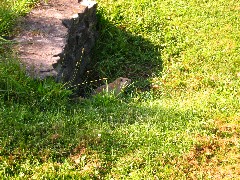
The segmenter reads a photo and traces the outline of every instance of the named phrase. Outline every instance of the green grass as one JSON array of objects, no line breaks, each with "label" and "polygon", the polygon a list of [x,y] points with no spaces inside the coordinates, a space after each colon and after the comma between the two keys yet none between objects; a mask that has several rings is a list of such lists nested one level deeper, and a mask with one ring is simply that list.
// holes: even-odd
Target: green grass
[{"label": "green grass", "polygon": [[16,19],[23,15],[27,13],[31,10],[31,7],[39,0],[1,0],[0,5],[0,36],[7,36],[11,35],[14,28],[15,22],[16,24]]},{"label": "green grass", "polygon": [[72,101],[67,97],[71,92],[49,79],[43,81],[27,78],[14,58],[8,54],[1,53],[0,62],[0,178],[5,179],[119,179],[208,179],[239,178],[240,164],[238,156],[239,152],[240,82],[240,62],[239,47],[240,41],[239,16],[240,2],[219,0],[209,1],[198,1],[194,0],[184,1],[158,1],[141,0],[127,1],[99,0],[98,15],[100,23],[100,37],[95,49],[94,66],[100,77],[106,77],[112,80],[121,75],[132,79],[134,83],[121,96],[115,97],[111,95],[98,95],[86,100]]}]

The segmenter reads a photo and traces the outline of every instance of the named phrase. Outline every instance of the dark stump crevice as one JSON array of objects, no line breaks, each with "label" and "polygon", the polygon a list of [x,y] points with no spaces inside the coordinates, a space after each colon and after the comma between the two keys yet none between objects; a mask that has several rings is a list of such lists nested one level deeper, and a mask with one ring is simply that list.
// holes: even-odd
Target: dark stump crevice
[{"label": "dark stump crevice", "polygon": [[62,53],[58,54],[60,58],[57,63],[53,65],[54,69],[58,72],[57,77],[57,82],[67,83],[65,85],[69,88],[75,89],[75,92],[81,93],[81,85],[83,84],[86,72],[91,61],[91,53],[96,41],[98,34],[96,28],[97,23],[96,12],[97,4],[95,3],[91,6],[86,6],[83,12],[76,14],[76,16],[71,19],[67,19],[63,20],[63,24],[68,28],[67,42]]}]

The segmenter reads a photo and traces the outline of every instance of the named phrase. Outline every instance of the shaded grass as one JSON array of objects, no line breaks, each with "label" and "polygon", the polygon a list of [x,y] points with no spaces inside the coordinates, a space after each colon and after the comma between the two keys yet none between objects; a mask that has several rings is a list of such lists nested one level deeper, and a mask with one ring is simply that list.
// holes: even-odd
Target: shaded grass
[{"label": "shaded grass", "polygon": [[[71,178],[94,179],[168,179],[172,178],[183,179],[210,179],[239,178],[239,109],[240,105],[239,88],[240,77],[239,60],[239,2],[218,0],[212,1],[151,1],[147,0],[135,1],[124,1],[100,0],[98,16],[101,23],[100,38],[95,50],[94,60],[98,63],[93,67],[99,71],[99,76],[114,79],[119,76],[127,76],[138,82],[128,89],[126,93],[116,97],[110,95],[96,96],[89,99],[73,102],[68,99],[69,92],[60,85],[54,83],[51,79],[40,81],[27,78],[17,63],[13,62],[11,57],[2,54],[0,64],[0,106],[0,178],[5,179],[29,178],[36,179],[62,179]],[[146,80],[148,88],[144,88]]]}]

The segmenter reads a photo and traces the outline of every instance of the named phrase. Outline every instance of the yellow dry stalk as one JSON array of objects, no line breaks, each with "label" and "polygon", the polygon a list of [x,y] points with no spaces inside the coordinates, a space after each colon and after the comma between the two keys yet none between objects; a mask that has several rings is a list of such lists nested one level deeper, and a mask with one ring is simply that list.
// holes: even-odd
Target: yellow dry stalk
[{"label": "yellow dry stalk", "polygon": [[71,87],[76,87],[81,85],[94,83],[97,82],[104,80],[107,80],[107,78],[101,78],[96,80],[92,80],[87,82],[83,82],[75,85],[71,85],[76,79],[78,70],[79,70],[81,62],[82,62],[82,60],[85,49],[83,47],[82,52],[82,54],[79,61],[76,63],[75,69],[73,75],[73,77],[70,81],[65,84],[66,85],[70,85],[67,87],[73,88]]}]

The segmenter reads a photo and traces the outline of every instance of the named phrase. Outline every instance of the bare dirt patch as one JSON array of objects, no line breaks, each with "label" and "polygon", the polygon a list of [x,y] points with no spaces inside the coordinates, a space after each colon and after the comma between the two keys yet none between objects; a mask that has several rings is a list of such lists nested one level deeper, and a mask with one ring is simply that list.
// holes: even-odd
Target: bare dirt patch
[{"label": "bare dirt patch", "polygon": [[20,20],[19,24],[16,28],[19,32],[15,40],[19,43],[16,48],[19,55],[21,61],[26,67],[27,71],[31,76],[40,78],[44,78],[47,76],[52,76],[57,75],[52,66],[59,58],[57,55],[62,52],[66,41],[67,29],[62,23],[62,20],[71,18],[72,17],[83,10],[83,6],[79,5],[78,0],[50,0],[46,3],[42,2],[37,5],[27,16]]}]

